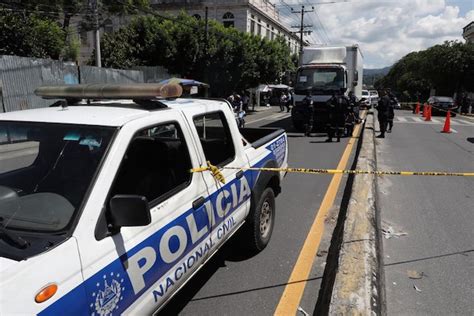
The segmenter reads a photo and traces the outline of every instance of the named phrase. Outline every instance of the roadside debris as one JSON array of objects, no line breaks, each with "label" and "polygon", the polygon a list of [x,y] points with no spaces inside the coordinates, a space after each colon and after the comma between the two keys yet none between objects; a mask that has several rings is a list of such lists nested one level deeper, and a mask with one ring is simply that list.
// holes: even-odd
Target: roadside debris
[{"label": "roadside debris", "polygon": [[302,307],[298,306],[297,310],[303,314],[305,316],[309,316],[309,314],[305,311],[304,310]]},{"label": "roadside debris", "polygon": [[416,291],[418,292],[422,292],[422,290],[421,290],[414,284],[413,286]]},{"label": "roadside debris", "polygon": [[382,233],[386,239],[397,238],[401,237],[402,236],[406,236],[409,235],[405,232],[398,230],[400,231],[397,231],[390,225],[386,223],[382,223],[382,227],[381,229]]},{"label": "roadside debris", "polygon": [[410,279],[421,279],[425,276],[424,272],[420,272],[413,270],[407,270],[407,274]]}]

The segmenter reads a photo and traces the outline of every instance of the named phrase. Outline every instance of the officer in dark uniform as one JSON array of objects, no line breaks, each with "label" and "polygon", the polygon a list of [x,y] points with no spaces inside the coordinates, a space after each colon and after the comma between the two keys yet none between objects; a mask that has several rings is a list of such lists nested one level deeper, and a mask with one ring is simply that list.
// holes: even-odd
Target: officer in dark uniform
[{"label": "officer in dark uniform", "polygon": [[348,96],[350,107],[350,113],[351,111],[354,115],[357,123],[361,122],[360,121],[360,119],[359,112],[360,112],[358,99],[357,98],[354,94],[353,91],[350,91]]},{"label": "officer in dark uniform", "polygon": [[332,142],[333,137],[336,135],[337,139],[337,142],[340,142],[341,132],[345,125],[345,119],[347,111],[350,106],[349,99],[341,92],[337,95],[334,91],[332,98],[328,101],[329,113],[329,120],[327,128],[328,140],[327,138],[326,142]]},{"label": "officer in dark uniform", "polygon": [[388,112],[387,123],[387,130],[385,130],[389,133],[391,133],[393,127],[393,123],[395,114],[394,110],[396,105],[397,105],[398,101],[394,94],[391,91],[391,89],[387,89],[387,94],[390,100]]},{"label": "officer in dark uniform", "polygon": [[381,134],[376,138],[385,138],[385,132],[387,127],[387,123],[389,115],[390,99],[385,90],[381,90],[379,93],[380,98],[378,104],[376,108],[378,112],[378,119],[380,128],[380,132]]},{"label": "officer in dark uniform", "polygon": [[314,110],[311,90],[309,89],[308,89],[305,97],[302,101],[303,107],[304,105],[305,123],[304,125],[305,131],[304,135],[308,137],[309,137],[313,128],[314,114]]}]

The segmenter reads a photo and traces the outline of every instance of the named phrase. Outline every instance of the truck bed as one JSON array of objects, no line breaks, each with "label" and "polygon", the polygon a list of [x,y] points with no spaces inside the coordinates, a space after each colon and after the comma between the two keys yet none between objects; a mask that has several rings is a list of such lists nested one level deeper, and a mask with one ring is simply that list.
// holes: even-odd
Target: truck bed
[{"label": "truck bed", "polygon": [[253,148],[258,148],[272,140],[273,140],[286,132],[282,129],[278,128],[244,128],[239,130],[243,137],[250,143]]}]

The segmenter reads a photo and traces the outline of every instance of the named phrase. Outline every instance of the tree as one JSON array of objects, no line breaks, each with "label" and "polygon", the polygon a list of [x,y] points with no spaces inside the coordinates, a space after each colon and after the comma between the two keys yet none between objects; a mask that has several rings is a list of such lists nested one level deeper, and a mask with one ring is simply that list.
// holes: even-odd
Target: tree
[{"label": "tree", "polygon": [[429,95],[431,89],[435,89],[437,95],[452,95],[456,92],[463,90],[474,91],[474,44],[470,43],[462,43],[455,41],[450,41],[440,45],[436,45],[420,52],[413,52],[405,56],[395,64],[387,75],[376,83],[376,87],[390,87],[399,92],[405,92],[414,101],[418,92],[421,94],[422,98],[426,99]]},{"label": "tree", "polygon": [[32,14],[21,14],[11,11],[0,10],[0,54],[14,55],[30,57],[59,59],[64,46],[64,32],[58,24],[51,20],[47,19],[43,19]]},{"label": "tree", "polygon": [[294,69],[289,48],[282,38],[271,41],[247,34],[232,28],[226,28],[220,23],[213,20],[209,21],[209,33],[206,41],[204,20],[198,20],[183,13],[172,19],[148,16],[135,18],[128,26],[113,33],[104,35],[102,42],[102,54],[105,66],[126,68],[140,65],[153,66],[164,66],[171,73],[176,73],[183,77],[206,81],[211,85],[211,91],[213,95],[224,96],[234,91],[254,87],[259,83],[271,83],[278,79],[285,71]]}]

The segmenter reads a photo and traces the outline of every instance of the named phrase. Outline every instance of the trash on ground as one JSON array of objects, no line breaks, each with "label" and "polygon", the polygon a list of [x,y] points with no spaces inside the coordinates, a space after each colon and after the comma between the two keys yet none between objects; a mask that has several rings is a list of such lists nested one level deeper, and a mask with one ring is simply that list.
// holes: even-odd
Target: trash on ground
[{"label": "trash on ground", "polygon": [[386,224],[388,223],[383,223],[382,226],[382,230],[381,228],[382,233],[386,239],[397,238],[401,237],[402,236],[406,236],[409,235],[405,232],[398,230],[400,231],[396,231],[393,227],[393,226]]},{"label": "trash on ground", "polygon": [[413,287],[414,285],[414,289],[418,292],[422,292],[422,290],[420,290],[414,283]]},{"label": "trash on ground", "polygon": [[297,310],[303,314],[305,316],[309,316],[309,314],[305,311],[304,310],[304,309],[299,306],[298,306]]},{"label": "trash on ground", "polygon": [[413,270],[407,270],[407,274],[410,279],[421,279],[425,276],[424,272],[420,272]]}]

